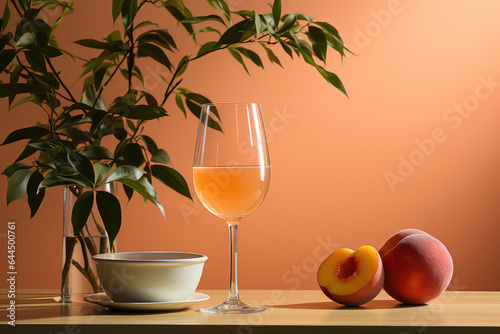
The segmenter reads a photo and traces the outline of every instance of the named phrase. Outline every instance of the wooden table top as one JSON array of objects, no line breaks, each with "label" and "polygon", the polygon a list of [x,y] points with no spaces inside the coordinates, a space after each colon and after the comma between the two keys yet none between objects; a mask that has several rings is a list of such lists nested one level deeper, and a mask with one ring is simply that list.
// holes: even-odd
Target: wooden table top
[{"label": "wooden table top", "polygon": [[438,298],[426,305],[415,306],[403,305],[392,299],[384,291],[374,300],[360,307],[344,307],[330,301],[318,290],[248,290],[239,292],[245,302],[267,306],[268,310],[262,313],[235,315],[221,315],[201,313],[199,307],[222,302],[226,296],[226,291],[218,290],[201,290],[211,296],[210,300],[197,304],[183,311],[160,313],[121,313],[109,310],[103,307],[83,302],[64,304],[54,301],[59,292],[52,290],[18,290],[16,294],[16,315],[15,327],[9,325],[5,314],[10,300],[4,290],[0,297],[0,333],[65,333],[72,334],[93,333],[139,333],[142,329],[149,333],[188,333],[200,331],[204,333],[302,333],[360,333],[370,333],[374,332],[389,333],[500,333],[500,292],[447,291]]}]

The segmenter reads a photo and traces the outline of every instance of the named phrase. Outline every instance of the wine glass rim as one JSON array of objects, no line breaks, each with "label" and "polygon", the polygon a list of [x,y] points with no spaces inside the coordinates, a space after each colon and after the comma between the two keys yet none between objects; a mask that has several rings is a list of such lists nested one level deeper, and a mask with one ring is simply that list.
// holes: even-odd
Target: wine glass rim
[{"label": "wine glass rim", "polygon": [[256,102],[215,102],[213,103],[204,103],[203,106],[207,106],[222,105],[251,105],[255,104],[256,105],[260,105],[260,103]]}]

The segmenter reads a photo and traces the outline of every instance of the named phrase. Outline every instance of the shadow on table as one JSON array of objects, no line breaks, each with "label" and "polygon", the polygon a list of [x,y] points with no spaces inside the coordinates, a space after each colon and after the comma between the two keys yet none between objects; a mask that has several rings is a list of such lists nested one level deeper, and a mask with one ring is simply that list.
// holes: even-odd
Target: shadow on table
[{"label": "shadow on table", "polygon": [[19,304],[16,301],[16,318],[20,320],[30,320],[54,318],[69,316],[79,316],[88,317],[89,324],[92,324],[92,317],[103,315],[126,315],[131,316],[136,315],[159,314],[163,314],[184,312],[188,310],[162,311],[155,312],[150,311],[142,312],[113,311],[101,306],[91,304],[84,302],[65,303],[65,304],[51,298],[36,298],[29,300],[20,300]]},{"label": "shadow on table", "polygon": [[269,305],[268,307],[280,308],[297,309],[308,309],[331,310],[338,309],[342,310],[351,309],[389,309],[396,308],[417,307],[426,306],[424,305],[416,305],[402,304],[397,301],[393,300],[373,300],[361,306],[352,307],[350,306],[344,306],[334,303],[330,301],[321,302],[301,303],[294,304],[276,305]]}]

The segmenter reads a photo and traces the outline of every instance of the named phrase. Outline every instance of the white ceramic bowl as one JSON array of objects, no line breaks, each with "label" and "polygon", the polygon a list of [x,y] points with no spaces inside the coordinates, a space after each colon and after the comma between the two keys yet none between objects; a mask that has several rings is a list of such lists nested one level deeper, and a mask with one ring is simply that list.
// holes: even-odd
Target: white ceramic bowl
[{"label": "white ceramic bowl", "polygon": [[98,276],[105,291],[111,300],[118,302],[166,302],[186,300],[197,289],[202,273],[204,264],[207,259],[205,255],[192,253],[172,252],[123,252],[119,253],[109,253],[96,255],[92,258],[96,263]]}]

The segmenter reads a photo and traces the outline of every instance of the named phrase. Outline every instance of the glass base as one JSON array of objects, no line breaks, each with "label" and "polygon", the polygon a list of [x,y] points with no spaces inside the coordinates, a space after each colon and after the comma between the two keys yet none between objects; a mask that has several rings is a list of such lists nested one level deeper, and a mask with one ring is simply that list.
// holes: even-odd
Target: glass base
[{"label": "glass base", "polygon": [[242,314],[262,312],[266,310],[267,308],[263,306],[250,305],[243,302],[239,299],[229,299],[222,303],[207,307],[200,308],[201,312],[221,314]]}]

